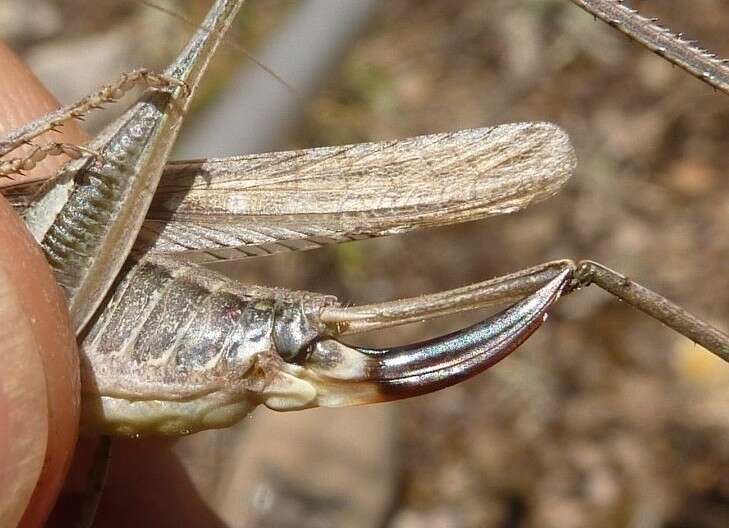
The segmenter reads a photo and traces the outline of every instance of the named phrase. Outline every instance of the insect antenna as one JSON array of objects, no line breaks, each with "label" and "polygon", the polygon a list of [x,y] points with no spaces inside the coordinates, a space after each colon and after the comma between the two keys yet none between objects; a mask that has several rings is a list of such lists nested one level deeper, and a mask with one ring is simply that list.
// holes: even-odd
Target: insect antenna
[{"label": "insect antenna", "polygon": [[[267,65],[246,48],[237,42],[239,36],[236,32],[231,30],[228,36],[223,36],[222,43],[245,56],[246,59],[250,61],[269,75],[284,87],[293,95],[299,95],[298,91],[278,73],[272,68]],[[146,7],[153,9],[170,16],[190,27],[197,29],[200,25],[191,20],[180,13],[155,3],[150,0],[132,0],[135,2]]]}]

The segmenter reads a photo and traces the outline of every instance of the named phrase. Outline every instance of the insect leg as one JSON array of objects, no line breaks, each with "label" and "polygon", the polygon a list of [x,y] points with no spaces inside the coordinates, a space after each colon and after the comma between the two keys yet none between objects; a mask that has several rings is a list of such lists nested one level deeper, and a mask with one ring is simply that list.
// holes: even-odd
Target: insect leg
[{"label": "insect leg", "polygon": [[[40,135],[51,130],[57,130],[69,119],[81,119],[90,112],[101,108],[105,104],[117,102],[130,90],[136,86],[145,86],[149,88],[169,88],[179,86],[186,92],[187,88],[185,84],[171,76],[157,73],[143,68],[126,73],[123,73],[115,83],[104,85],[93,93],[82,98],[77,101],[43,116],[15,130],[0,140],[0,156],[3,156],[22,146],[27,144]],[[13,160],[7,160],[0,165],[0,176],[10,176],[13,167],[19,164]],[[45,153],[51,155],[68,154],[65,152],[53,152]],[[20,170],[29,170],[25,167],[19,167]],[[21,161],[26,158],[16,158]],[[36,163],[41,160],[35,159]],[[9,164],[15,162],[13,166]]]},{"label": "insect leg", "polygon": [[570,0],[576,5],[615,28],[670,62],[680,67],[717,90],[729,95],[729,67],[725,61],[657,23],[655,19],[648,19],[626,5],[622,1],[608,0]]},{"label": "insect leg", "polygon": [[595,284],[617,297],[642,311],[704,347],[725,361],[729,362],[729,335],[701,320],[681,307],[655,292],[612,270],[603,265],[593,261],[586,260],[579,262],[575,277],[578,287]]},{"label": "insect leg", "polygon": [[33,143],[26,144],[33,148],[32,152],[26,156],[0,161],[0,178],[6,178],[13,180],[13,174],[22,174],[26,171],[34,170],[35,166],[48,157],[53,156],[65,155],[71,159],[75,160],[85,156],[89,156],[98,157],[97,153],[89,149],[78,145],[67,143],[52,142],[41,145],[37,145]]},{"label": "insect leg", "polygon": [[87,477],[89,482],[87,491],[84,495],[82,501],[79,515],[75,527],[84,528],[92,526],[104,491],[112,454],[112,438],[102,434],[98,439],[98,443],[95,448],[93,455],[93,460]]},{"label": "insect leg", "polygon": [[502,303],[515,301],[535,292],[567,269],[575,269],[574,262],[567,260],[560,260],[542,264],[507,275],[455,289],[412,298],[366,305],[344,307],[340,306],[331,306],[323,309],[321,319],[325,324],[337,326],[339,335],[352,334],[395,326]]}]

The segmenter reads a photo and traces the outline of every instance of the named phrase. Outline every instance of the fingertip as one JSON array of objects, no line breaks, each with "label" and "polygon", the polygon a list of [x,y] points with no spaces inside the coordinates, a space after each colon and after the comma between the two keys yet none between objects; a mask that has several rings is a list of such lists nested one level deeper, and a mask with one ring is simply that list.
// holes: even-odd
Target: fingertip
[{"label": "fingertip", "polygon": [[[4,43],[0,40],[0,136],[56,109],[60,106],[57,101],[32,72]],[[61,132],[48,132],[33,141],[41,144],[53,141],[74,144],[83,143],[86,139],[86,134],[74,121],[65,122]],[[68,159],[64,156],[46,158],[28,174],[14,176],[15,182],[0,177],[0,187],[19,181],[41,179],[51,174]],[[23,147],[11,153],[8,157],[19,157],[28,153],[30,147]]]},{"label": "fingertip", "polygon": [[37,526],[42,524],[58,493],[70,461],[77,436],[80,392],[76,343],[63,297],[39,248],[18,218],[4,200],[0,198],[0,323],[0,388],[0,429],[4,444],[0,444],[0,464],[6,476],[0,482],[0,501],[7,501],[11,494],[2,487],[12,487],[13,504],[1,507],[0,512],[14,510],[25,504],[29,504],[22,526]]},{"label": "fingertip", "polygon": [[[75,335],[70,323],[65,300],[39,247],[7,202],[0,195],[0,359],[0,486],[0,526],[41,526],[48,514],[60,489],[72,455],[77,436],[80,393]],[[0,42],[0,135],[55,108],[59,105],[24,64]],[[65,128],[61,141],[70,143],[82,140],[84,132],[72,125]],[[50,173],[61,160],[38,166],[37,176]]]},{"label": "fingertip", "polygon": [[28,504],[44,463],[48,436],[48,399],[42,363],[35,338],[26,316],[22,312],[18,302],[18,296],[9,277],[5,273],[4,268],[0,267],[0,348],[3,360],[0,364],[0,469],[0,526],[16,526]]}]

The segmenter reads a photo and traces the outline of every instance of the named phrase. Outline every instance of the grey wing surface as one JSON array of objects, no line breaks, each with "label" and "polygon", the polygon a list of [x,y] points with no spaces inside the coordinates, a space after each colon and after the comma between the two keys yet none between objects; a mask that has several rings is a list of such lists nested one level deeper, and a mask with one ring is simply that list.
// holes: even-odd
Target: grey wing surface
[{"label": "grey wing surface", "polygon": [[566,134],[554,125],[546,123],[521,123],[392,141],[196,161],[172,162],[166,169],[133,251],[138,256],[148,253],[176,254],[187,261],[202,263],[231,260],[286,250],[306,249],[331,243],[401,233],[420,228],[453,224],[516,211],[555,194],[575,170],[575,154]]},{"label": "grey wing surface", "polygon": [[[133,255],[170,254],[198,264],[225,261],[289,250],[307,249],[337,242],[402,233],[416,229],[460,223],[515,212],[555,194],[573,173],[576,163],[574,150],[565,131],[550,123],[519,123],[390,141],[216,159],[172,162],[168,163],[133,250]],[[34,189],[28,186],[5,191],[19,211]]]}]

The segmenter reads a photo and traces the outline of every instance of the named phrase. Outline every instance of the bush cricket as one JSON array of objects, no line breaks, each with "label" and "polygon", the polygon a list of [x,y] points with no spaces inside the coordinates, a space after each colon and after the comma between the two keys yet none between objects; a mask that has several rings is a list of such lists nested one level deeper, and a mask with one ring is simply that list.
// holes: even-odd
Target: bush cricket
[{"label": "bush cricket", "polygon": [[[87,387],[93,387],[95,378],[102,380],[112,395],[101,403],[92,390],[86,406],[87,428],[126,434],[150,432],[176,434],[225,425],[247,411],[250,402],[236,404],[210,390],[211,384],[197,392],[180,393],[177,389],[190,390],[189,375],[182,388],[165,380],[172,404],[161,412],[149,413],[157,405],[129,405],[129,392],[117,392],[119,367],[149,365],[166,358],[153,352],[166,335],[176,335],[175,321],[162,332],[147,334],[144,323],[133,330],[134,338],[109,332],[117,320],[128,322],[136,307],[133,292],[143,292],[146,284],[175,283],[150,301],[146,325],[153,328],[175,306],[189,310],[191,301],[176,304],[170,293],[185,294],[207,306],[198,319],[188,318],[188,328],[205,319],[217,334],[205,342],[193,333],[180,336],[180,343],[220,343],[223,326],[217,323],[236,310],[254,320],[258,314],[272,314],[259,328],[275,328],[275,320],[299,323],[296,316],[321,307],[321,323],[327,334],[316,343],[323,343],[324,353],[307,346],[297,358],[297,346],[287,349],[295,361],[277,360],[255,364],[262,376],[248,378],[241,390],[266,397],[252,400],[278,408],[294,408],[311,404],[304,397],[312,391],[282,376],[290,393],[279,394],[282,380],[275,378],[276,372],[297,376],[302,358],[310,359],[315,375],[303,376],[306,383],[329,367],[329,355],[337,356],[338,345],[333,345],[332,335],[381,327],[484,305],[495,300],[515,301],[538,290],[543,294],[534,298],[518,324],[528,329],[544,305],[552,304],[555,285],[567,291],[592,280],[622,296],[638,295],[632,301],[698,341],[726,359],[726,335],[688,316],[685,312],[598,265],[585,262],[578,267],[568,261],[529,269],[499,280],[417,299],[362,307],[337,307],[327,298],[310,294],[293,298],[300,302],[301,310],[283,293],[268,289],[242,287],[190,264],[266,253],[266,244],[278,244],[296,249],[337,241],[368,237],[477,218],[513,209],[555,193],[569,172],[571,154],[560,131],[547,125],[525,125],[521,127],[465,132],[449,138],[420,138],[397,144],[325,149],[314,152],[247,157],[243,159],[172,163],[165,170],[157,194],[133,248],[134,259],[141,261],[118,286],[111,304],[105,298],[92,329],[85,330],[82,336],[93,360],[85,362]],[[389,386],[388,395],[411,395],[446,383],[430,373],[446,374],[453,383],[487,365],[501,353],[474,353],[451,342],[446,343],[460,368],[442,364],[432,371],[435,347],[395,352],[388,360],[378,362],[380,381]],[[470,184],[490,180],[494,152],[501,149],[487,139],[513,137],[527,144],[530,137],[539,135],[540,128],[550,139],[542,139],[533,160],[505,168],[521,175],[525,165],[542,172],[555,174],[552,185],[515,199],[519,205],[503,207],[498,200],[490,210],[486,187],[472,190]],[[467,189],[472,208],[460,207],[458,196],[440,197],[432,203],[423,203],[412,188],[406,200],[399,201],[393,192],[431,172],[432,160],[446,160],[453,155],[455,181]],[[332,369],[334,380],[316,394],[325,404],[381,400],[383,391],[374,392],[359,379],[352,380],[346,391],[339,392],[341,369]],[[234,202],[243,181],[246,189],[262,189],[273,178],[272,186],[289,194],[277,203],[279,218],[266,215],[266,201],[242,205]],[[295,209],[302,186],[322,180],[329,184],[338,178],[349,183],[343,198],[327,203],[327,187],[304,187],[321,200],[312,200],[311,210]],[[458,167],[454,152],[470,141],[484,143],[478,175],[469,177],[471,167]],[[64,151],[80,158],[77,163],[86,170],[88,164],[103,161],[106,147],[88,146],[86,151],[59,144],[36,156]],[[172,77],[145,74],[139,74],[139,81],[180,92],[170,98],[178,107],[191,83],[180,84]],[[130,342],[144,355],[146,363],[125,363],[133,354],[114,359],[117,363],[96,360],[120,350]],[[404,384],[391,363],[401,362],[409,355],[413,385]],[[368,188],[374,178],[367,176],[368,167],[383,167],[384,179],[391,178],[393,183]],[[287,331],[270,338],[279,351],[287,350],[286,345],[277,347],[291,336]],[[175,405],[183,394],[203,397],[194,405]],[[218,218],[208,214],[211,205],[220,206],[221,195],[234,197],[219,209]],[[561,274],[570,274],[569,284],[553,284],[551,290],[542,289]],[[300,172],[310,175],[299,185],[288,181],[287,174]],[[315,161],[323,170],[306,172],[297,162]],[[375,214],[365,215],[354,207],[359,199]],[[209,358],[201,346],[194,355],[187,352],[187,359]],[[420,165],[402,154],[416,151],[424,160]],[[406,392],[393,392],[392,385],[406,386]],[[557,145],[562,145],[563,156],[553,156]],[[141,378],[149,381],[150,370],[142,369]],[[263,306],[253,306],[250,299],[263,299]],[[173,353],[185,357],[185,348],[177,347]],[[438,183],[449,174],[434,172]],[[141,370],[131,371],[130,378],[139,379]],[[360,191],[351,199],[346,193],[354,188]],[[282,302],[271,310],[271,297]],[[388,213],[387,220],[377,217],[377,212]],[[488,335],[478,346],[490,344]],[[262,168],[260,173],[250,170],[250,166]]]},{"label": "bush cricket", "polygon": [[[597,263],[560,261],[440,294],[375,305],[343,307],[327,296],[234,284],[197,264],[264,253],[266,244],[297,248],[395,233],[515,211],[556,192],[574,170],[574,154],[564,133],[551,124],[521,124],[399,141],[164,165],[190,99],[210,58],[241,2],[217,1],[204,24],[177,60],[161,76],[142,70],[123,76],[118,84],[11,134],[0,143],[3,154],[105,101],[114,100],[135,84],[144,83],[153,89],[85,148],[55,144],[38,149],[28,157],[3,163],[5,175],[31,166],[46,155],[65,153],[75,158],[35,196],[24,212],[27,224],[43,247],[64,290],[82,343],[86,427],[116,434],[181,434],[231,424],[260,402],[279,410],[386,400],[428,392],[473,375],[509,353],[541,324],[550,305],[562,294],[594,282],[728,360],[727,336],[656,294]],[[384,352],[345,346],[336,337],[525,297],[491,320],[437,340]],[[110,301],[108,293],[123,266],[126,272]],[[595,2],[593,12],[599,15],[614,2]],[[637,15],[620,7],[627,20]],[[716,72],[703,80],[722,79]]]},{"label": "bush cricket", "polygon": [[[340,307],[324,296],[240,286],[192,264],[266,253],[266,244],[277,244],[295,249],[474,219],[517,209],[556,192],[571,171],[573,154],[562,132],[550,125],[524,124],[395,142],[220,160],[168,164],[141,230],[129,237],[135,268],[129,261],[112,300],[96,291],[112,285],[113,274],[96,283],[59,274],[68,291],[84,286],[75,315],[80,326],[89,316],[95,321],[83,332],[87,394],[86,427],[122,434],[153,433],[178,434],[227,425],[260,401],[274,408],[289,409],[321,404],[334,405],[413,395],[453,383],[492,364],[538,324],[544,311],[560,295],[592,281],[648,312],[726,359],[726,336],[626,278],[595,263],[555,262],[491,281],[417,299],[359,307]],[[383,353],[345,348],[334,337],[476,307],[499,301],[513,301],[532,294],[529,299],[492,320],[445,340]],[[176,372],[191,364],[213,377],[242,357],[233,354],[221,321],[229,323],[231,312],[247,318],[251,329],[270,335],[261,350],[274,348],[286,357],[264,357],[237,365],[245,380],[236,388],[254,399],[242,403],[216,393],[227,381],[206,379],[195,388],[195,371],[173,380],[159,365],[174,365]],[[74,117],[140,82],[161,90],[154,96],[169,104],[160,114],[184,113],[184,103],[195,83],[167,73],[161,76],[143,70],[124,76],[118,85],[53,118],[42,121],[38,130],[56,127],[66,116]],[[63,152],[76,158],[80,176],[66,177],[82,181],[118,153],[107,138],[85,148],[54,144],[2,167],[9,176],[16,169],[27,170],[41,157]],[[617,23],[610,9],[634,21],[636,15],[615,2],[578,2],[623,30],[639,31],[645,24]],[[437,196],[430,202],[417,194],[418,178],[441,192],[443,178],[451,177],[467,193]],[[705,75],[700,62],[688,62],[689,69],[721,91],[726,67],[707,56],[702,57],[713,73]],[[378,376],[372,386],[331,361],[340,358],[361,360],[369,375]],[[652,31],[646,43],[669,59],[687,46],[650,44],[667,32]],[[161,288],[149,298],[145,321],[132,319],[149,283]],[[206,306],[186,321],[164,319],[176,307],[188,312],[197,301]],[[168,408],[133,400],[162,387]],[[515,189],[496,200],[490,192],[504,193],[509,181],[520,188],[529,172],[534,186],[521,196]],[[2,144],[6,152],[37,134],[24,129]],[[135,166],[129,180],[148,174],[162,169]],[[311,313],[318,313],[317,337],[309,342]],[[280,198],[251,200],[250,193],[273,192]],[[299,209],[302,189],[311,193],[311,203]],[[177,335],[175,348],[161,349],[160,342]],[[503,320],[520,319],[510,336]],[[494,154],[498,152],[518,158],[511,165]],[[211,334],[199,331],[198,321],[210,322]],[[503,162],[501,178],[492,171],[497,161]],[[102,303],[97,318],[91,316],[94,302]],[[248,346],[255,341],[250,335],[237,333]],[[509,148],[507,139],[515,140],[524,150]],[[227,353],[210,354],[210,346],[217,345]],[[107,393],[93,392],[98,379]],[[458,345],[470,339],[478,342],[472,347]],[[91,200],[109,200],[109,196],[92,195]],[[278,333],[278,321],[291,325]],[[443,361],[442,350],[448,350],[450,363]],[[345,189],[336,189],[337,180],[346,182]],[[162,332],[146,332],[161,323]],[[503,339],[508,347],[490,347]],[[184,325],[199,332],[179,332]],[[123,381],[118,373],[131,366]],[[368,174],[376,169],[382,181]],[[270,215],[272,201],[278,215]],[[332,188],[340,195],[331,200]]]}]

